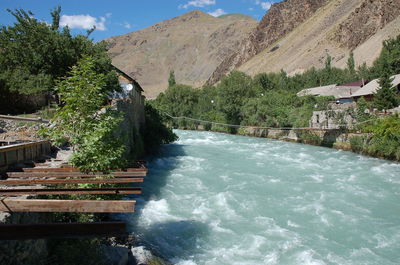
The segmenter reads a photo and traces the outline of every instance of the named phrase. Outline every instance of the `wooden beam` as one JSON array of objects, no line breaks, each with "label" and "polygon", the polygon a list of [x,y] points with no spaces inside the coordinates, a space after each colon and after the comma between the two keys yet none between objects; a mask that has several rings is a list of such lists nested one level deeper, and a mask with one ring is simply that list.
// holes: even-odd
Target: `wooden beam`
[{"label": "wooden beam", "polygon": [[134,212],[135,201],[131,201],[127,200],[126,201],[112,200],[46,200],[20,199],[16,199],[6,198],[0,200],[0,211],[7,212],[68,212],[91,213],[107,213],[130,212]]},{"label": "wooden beam", "polygon": [[143,177],[147,175],[147,172],[143,171],[139,171],[141,172],[113,172],[109,174],[97,173],[89,173],[89,174],[78,172],[8,172],[7,175],[10,178],[32,178],[36,177],[56,178],[79,177],[85,178],[88,177],[92,178],[95,177],[105,177],[109,176],[120,177]]},{"label": "wooden beam", "polygon": [[37,189],[33,188],[29,189],[0,189],[0,196],[10,196],[31,195],[68,195],[77,194],[81,195],[88,194],[102,195],[113,194],[141,194],[141,187],[124,187],[112,188],[106,187],[104,188],[86,188],[78,189],[80,188],[70,189]]},{"label": "wooden beam", "polygon": [[4,224],[0,225],[0,240],[20,240],[37,239],[60,238],[78,238],[85,237],[122,236],[126,235],[126,222],[96,222],[94,223],[61,223],[39,224]]},{"label": "wooden beam", "polygon": [[22,170],[25,172],[80,172],[79,169],[66,167],[55,168],[47,167],[35,167],[33,168],[23,168]]},{"label": "wooden beam", "polygon": [[49,142],[47,141],[36,141],[38,142],[23,143],[11,145],[5,146],[0,147],[0,153],[3,152],[7,152],[16,150],[31,147],[41,145],[46,143],[49,144]]},{"label": "wooden beam", "polygon": [[[46,172],[80,172],[80,170],[76,168],[70,167],[51,168],[51,167],[45,168],[47,167],[36,167],[34,168],[23,168],[22,170],[25,172],[41,172],[39,173]],[[121,169],[115,172],[127,173],[128,172],[147,172],[148,170],[147,168],[143,167],[139,168],[128,168],[124,170]]]},{"label": "wooden beam", "polygon": [[71,184],[94,183],[140,183],[145,180],[142,178],[86,178],[84,179],[29,179],[7,180],[0,180],[0,185],[52,185]]},{"label": "wooden beam", "polygon": [[49,120],[47,120],[39,118],[33,118],[17,116],[4,115],[0,115],[0,119],[16,120],[23,121],[34,122],[45,123],[49,123]]}]

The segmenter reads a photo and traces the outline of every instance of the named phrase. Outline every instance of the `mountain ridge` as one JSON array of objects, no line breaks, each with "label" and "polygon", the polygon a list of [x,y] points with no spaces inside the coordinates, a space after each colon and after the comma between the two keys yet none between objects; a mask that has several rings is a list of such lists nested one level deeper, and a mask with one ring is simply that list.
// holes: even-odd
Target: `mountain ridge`
[{"label": "mountain ridge", "polygon": [[167,88],[168,75],[171,70],[175,71],[177,82],[195,86],[202,86],[222,60],[234,51],[239,42],[257,25],[257,21],[247,16],[230,15],[221,18],[212,16],[199,10],[195,10],[174,18],[163,21],[141,30],[107,39],[109,49],[109,53],[113,60],[114,65],[136,78],[145,90],[145,95],[149,98],[153,98]]},{"label": "mountain ridge", "polygon": [[322,68],[327,54],[333,56],[333,66],[344,68],[349,54],[353,50],[357,65],[366,62],[369,66],[379,54],[384,40],[400,35],[400,0],[286,0],[272,5],[260,22],[241,14],[230,14],[219,17],[215,17],[198,10],[161,22],[142,30],[108,39],[111,48],[109,52],[116,66],[135,76],[144,88],[147,97],[153,98],[166,89],[169,70],[175,70],[177,82],[197,87],[215,84],[226,74],[235,69],[253,75],[263,72],[275,72],[283,69],[291,75],[303,72],[311,67]]}]

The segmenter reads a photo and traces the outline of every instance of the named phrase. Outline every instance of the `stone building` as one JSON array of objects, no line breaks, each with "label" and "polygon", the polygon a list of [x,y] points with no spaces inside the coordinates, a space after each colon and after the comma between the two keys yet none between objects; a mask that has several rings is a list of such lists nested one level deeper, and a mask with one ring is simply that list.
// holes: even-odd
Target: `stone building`
[{"label": "stone building", "polygon": [[114,92],[110,97],[110,104],[120,111],[124,113],[124,119],[120,126],[120,130],[116,134],[124,143],[127,148],[126,153],[126,158],[129,159],[136,158],[142,152],[143,146],[140,133],[145,124],[145,111],[144,107],[145,103],[145,96],[142,94],[143,90],[139,83],[132,77],[121,70],[116,68],[120,85],[123,91],[119,92]]}]

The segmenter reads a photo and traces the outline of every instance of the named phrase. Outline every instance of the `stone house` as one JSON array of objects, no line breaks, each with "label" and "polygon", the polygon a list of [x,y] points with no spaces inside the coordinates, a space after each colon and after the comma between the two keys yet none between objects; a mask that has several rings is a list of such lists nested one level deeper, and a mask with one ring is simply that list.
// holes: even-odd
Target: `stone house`
[{"label": "stone house", "polygon": [[316,96],[330,96],[334,97],[337,104],[343,104],[353,102],[353,94],[363,87],[366,81],[360,81],[349,83],[339,85],[335,84],[324,86],[312,88],[305,89],[296,94],[299,96],[305,96],[309,95]]},{"label": "stone house", "polygon": [[114,92],[109,98],[110,105],[112,105],[116,109],[124,113],[124,119],[120,126],[120,128],[116,134],[124,143],[127,148],[126,153],[126,158],[130,159],[136,157],[143,143],[141,143],[141,131],[145,124],[145,96],[142,94],[143,90],[139,83],[134,78],[117,68],[115,68],[118,75],[118,79],[122,90],[121,92]]},{"label": "stone house", "polygon": [[[361,88],[356,92],[353,95],[354,100],[358,100],[359,98],[364,97],[366,101],[372,101],[375,93],[377,92],[380,87],[379,83],[379,79],[375,79],[370,82]],[[400,74],[392,76],[393,80],[392,83],[392,87],[395,88],[399,96],[400,96]]]}]

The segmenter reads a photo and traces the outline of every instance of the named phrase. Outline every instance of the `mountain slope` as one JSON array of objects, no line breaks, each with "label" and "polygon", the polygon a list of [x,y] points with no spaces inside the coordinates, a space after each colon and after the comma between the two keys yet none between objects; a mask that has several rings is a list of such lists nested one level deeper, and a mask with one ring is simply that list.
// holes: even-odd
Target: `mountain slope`
[{"label": "mountain slope", "polygon": [[199,87],[205,84],[212,85],[232,70],[237,69],[251,75],[266,72],[276,72],[282,69],[291,74],[300,73],[312,67],[322,68],[328,53],[333,57],[333,66],[345,68],[349,53],[353,51],[357,66],[365,62],[369,65],[379,56],[383,40],[400,35],[400,0],[285,0],[273,5],[260,22],[239,14],[226,15],[216,18],[200,11],[193,11],[179,17],[164,21],[143,30],[107,39],[110,47],[109,52],[115,65],[136,78],[142,85],[148,98],[153,98],[166,89],[169,72],[174,69],[177,82]]},{"label": "mountain slope", "polygon": [[241,15],[227,15],[220,18],[216,18],[200,11],[192,11],[182,16],[161,22],[146,29],[123,35],[110,38],[106,40],[109,44],[109,53],[113,59],[113,64],[136,78],[145,90],[145,95],[149,98],[155,97],[167,88],[167,82],[170,70],[174,70],[177,82],[197,86],[202,86],[221,62],[227,57],[234,52],[239,43],[257,26],[257,21],[249,17]]},{"label": "mountain slope", "polygon": [[[289,13],[298,10],[299,0],[287,0],[277,5],[273,5],[259,25],[242,44],[242,48],[233,57],[224,61],[213,74],[207,83],[212,84],[216,82],[224,75],[232,69],[237,69],[252,75],[262,72],[273,72],[283,69],[290,74],[299,73],[313,66],[318,68],[323,66],[328,52],[333,58],[333,65],[344,68],[350,51],[354,51],[356,63],[361,64],[366,61],[370,65],[379,54],[382,47],[382,41],[400,34],[400,0],[338,0],[316,1],[320,4],[304,10],[310,16],[296,17],[297,13],[289,19],[289,25],[298,25],[291,28],[276,27],[277,34],[268,34],[273,21],[280,21],[284,10]],[[253,36],[264,36],[257,40]],[[260,27],[264,22],[266,28]]]}]

